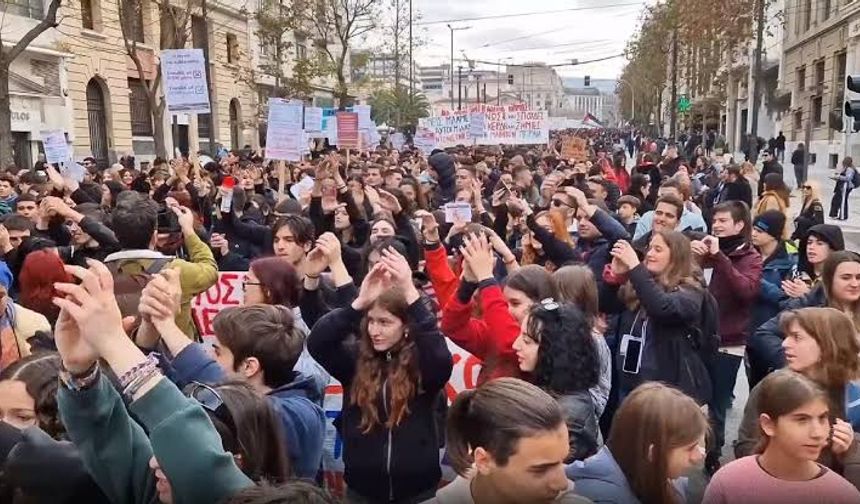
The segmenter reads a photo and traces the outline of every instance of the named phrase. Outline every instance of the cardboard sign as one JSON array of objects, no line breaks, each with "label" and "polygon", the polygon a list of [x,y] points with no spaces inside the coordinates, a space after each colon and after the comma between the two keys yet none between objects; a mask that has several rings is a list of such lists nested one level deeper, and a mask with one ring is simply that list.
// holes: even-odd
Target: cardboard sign
[{"label": "cardboard sign", "polygon": [[469,203],[453,202],[445,205],[444,207],[446,223],[454,223],[459,220],[467,222],[471,222],[472,218],[472,209]]},{"label": "cardboard sign", "polygon": [[210,107],[208,89],[206,78],[206,62],[202,49],[182,49],[162,50],[160,54],[164,89],[168,109],[170,113],[182,112],[187,113],[210,113]]},{"label": "cardboard sign", "polygon": [[357,113],[351,112],[336,112],[338,147],[346,149],[359,149],[359,117]]},{"label": "cardboard sign", "polygon": [[585,139],[577,137],[565,137],[562,141],[561,158],[568,160],[572,160],[576,162],[583,162],[587,161],[587,144]]}]

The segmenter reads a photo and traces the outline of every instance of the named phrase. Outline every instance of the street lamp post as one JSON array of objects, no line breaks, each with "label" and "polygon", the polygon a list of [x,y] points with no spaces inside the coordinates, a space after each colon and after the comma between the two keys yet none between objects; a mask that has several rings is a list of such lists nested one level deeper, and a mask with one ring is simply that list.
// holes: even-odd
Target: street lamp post
[{"label": "street lamp post", "polygon": [[635,118],[635,89],[630,83],[623,79],[619,79],[619,84],[626,84],[631,93],[631,123]]},{"label": "street lamp post", "polygon": [[454,31],[462,31],[467,30],[471,28],[471,26],[453,28],[450,24],[446,24],[450,31],[450,100],[450,104],[452,111],[454,107],[454,96],[453,92],[454,78]]}]

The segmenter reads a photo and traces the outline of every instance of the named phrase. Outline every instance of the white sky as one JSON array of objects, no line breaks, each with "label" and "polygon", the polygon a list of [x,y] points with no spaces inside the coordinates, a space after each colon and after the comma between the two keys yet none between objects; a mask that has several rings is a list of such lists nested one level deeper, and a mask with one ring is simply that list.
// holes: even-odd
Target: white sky
[{"label": "white sky", "polygon": [[[421,13],[421,26],[414,29],[423,31],[428,44],[415,52],[415,60],[420,65],[436,64],[450,61],[450,32],[445,23],[428,23],[435,21],[502,15],[578,9],[582,10],[492,19],[450,22],[452,27],[472,27],[467,30],[454,32],[454,59],[463,58],[462,50],[471,59],[496,62],[500,59],[510,58],[509,63],[540,61],[551,64],[568,62],[573,59],[584,61],[622,53],[626,42],[637,28],[645,0],[535,0],[528,2],[517,0],[413,0],[413,11]],[[602,62],[576,66],[558,67],[557,71],[564,77],[589,75],[593,78],[618,78],[626,59],[620,57]],[[495,65],[479,65],[479,68],[495,69]]]}]

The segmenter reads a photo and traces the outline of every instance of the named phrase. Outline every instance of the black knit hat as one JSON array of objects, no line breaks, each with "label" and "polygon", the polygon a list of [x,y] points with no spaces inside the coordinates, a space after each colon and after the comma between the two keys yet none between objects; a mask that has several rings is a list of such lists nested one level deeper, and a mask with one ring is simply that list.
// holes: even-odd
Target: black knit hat
[{"label": "black knit hat", "polygon": [[842,230],[837,226],[829,224],[819,224],[811,227],[808,232],[808,236],[814,236],[824,241],[829,245],[831,250],[836,251],[840,251],[845,249],[845,244]]},{"label": "black knit hat", "polygon": [[753,222],[753,227],[758,229],[772,236],[777,240],[783,239],[782,238],[786,221],[786,217],[783,213],[777,210],[769,210],[757,216]]}]

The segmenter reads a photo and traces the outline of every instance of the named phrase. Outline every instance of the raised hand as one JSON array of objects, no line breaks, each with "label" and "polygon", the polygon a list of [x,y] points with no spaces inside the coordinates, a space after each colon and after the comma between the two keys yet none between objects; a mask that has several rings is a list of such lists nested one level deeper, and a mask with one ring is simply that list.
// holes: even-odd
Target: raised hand
[{"label": "raised hand", "polygon": [[394,215],[398,215],[402,211],[402,207],[399,201],[395,196],[388,192],[383,190],[378,191],[380,202],[382,208],[389,211]]},{"label": "raised hand", "polygon": [[194,216],[190,209],[180,206],[171,206],[170,208],[177,216],[179,225],[185,235],[194,233]]},{"label": "raised hand", "polygon": [[385,264],[380,261],[375,265],[365,277],[361,285],[358,295],[352,304],[353,308],[360,311],[366,310],[372,303],[388,289],[392,286],[392,280]]},{"label": "raised hand", "polygon": [[414,213],[416,218],[420,218],[422,222],[421,231],[425,242],[436,243],[440,242],[439,225],[433,214],[424,210],[419,210]]},{"label": "raised hand", "polygon": [[167,325],[175,324],[174,320],[181,308],[181,295],[180,274],[177,269],[168,269],[152,277],[142,292],[139,307],[140,314],[149,318],[158,331]]},{"label": "raised hand", "polygon": [[471,235],[464,237],[464,244],[461,250],[465,261],[478,282],[493,278],[493,269],[495,261],[493,254],[493,250],[485,236]]},{"label": "raised hand", "polygon": [[638,256],[630,243],[624,240],[618,240],[614,245],[611,251],[611,254],[614,259],[617,258],[620,263],[628,270],[632,269],[640,263]]},{"label": "raised hand", "polygon": [[89,260],[90,268],[86,269],[78,266],[66,266],[65,271],[82,281],[79,285],[68,283],[57,283],[54,288],[66,297],[53,299],[54,304],[67,313],[77,326],[80,336],[103,358],[118,341],[130,342],[124,330],[122,317],[113,291],[114,283],[110,271],[100,262]]},{"label": "raised hand", "polygon": [[64,368],[74,374],[81,374],[90,368],[99,359],[99,353],[81,335],[76,322],[65,309],[61,309],[54,330],[54,337],[57,349],[62,359]]},{"label": "raised hand", "polygon": [[402,290],[408,304],[410,304],[419,299],[420,295],[415,286],[412,277],[412,269],[405,257],[399,253],[394,248],[390,247],[383,251],[381,262],[385,267],[393,283]]}]

